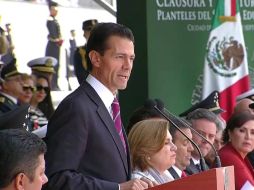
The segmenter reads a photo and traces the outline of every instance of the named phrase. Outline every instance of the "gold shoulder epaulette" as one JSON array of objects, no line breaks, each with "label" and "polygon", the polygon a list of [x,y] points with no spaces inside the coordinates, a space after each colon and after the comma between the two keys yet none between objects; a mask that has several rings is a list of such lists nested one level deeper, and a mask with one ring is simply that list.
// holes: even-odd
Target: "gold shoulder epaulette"
[{"label": "gold shoulder epaulette", "polygon": [[0,97],[0,102],[3,103],[5,102],[5,98],[4,97]]}]

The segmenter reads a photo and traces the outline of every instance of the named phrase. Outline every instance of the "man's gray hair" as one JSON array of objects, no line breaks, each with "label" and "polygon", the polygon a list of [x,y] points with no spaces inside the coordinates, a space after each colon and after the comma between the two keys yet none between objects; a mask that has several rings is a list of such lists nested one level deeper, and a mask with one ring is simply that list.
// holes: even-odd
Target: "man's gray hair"
[{"label": "man's gray hair", "polygon": [[207,109],[206,109],[201,108],[197,109],[189,113],[186,118],[191,124],[193,120],[204,119],[205,119],[216,124],[217,131],[221,130],[222,125],[220,120],[218,116],[212,112]]}]

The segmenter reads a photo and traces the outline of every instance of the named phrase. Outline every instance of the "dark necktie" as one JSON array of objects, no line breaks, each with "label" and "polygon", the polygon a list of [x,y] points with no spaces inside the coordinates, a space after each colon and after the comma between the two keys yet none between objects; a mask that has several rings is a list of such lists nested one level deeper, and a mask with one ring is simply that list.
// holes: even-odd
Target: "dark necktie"
[{"label": "dark necktie", "polygon": [[199,172],[201,172],[201,168],[200,164],[197,164],[195,165]]},{"label": "dark necktie", "polygon": [[113,102],[111,106],[112,106],[113,115],[113,119],[115,126],[116,130],[119,135],[125,150],[126,153],[126,145],[125,140],[123,135],[122,126],[121,118],[120,113],[120,106],[118,101],[117,98],[114,98]]}]

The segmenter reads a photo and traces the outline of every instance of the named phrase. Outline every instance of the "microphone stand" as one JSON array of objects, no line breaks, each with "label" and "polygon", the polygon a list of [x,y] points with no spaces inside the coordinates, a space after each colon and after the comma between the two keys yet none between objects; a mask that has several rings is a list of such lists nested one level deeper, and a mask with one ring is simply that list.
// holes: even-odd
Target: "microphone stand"
[{"label": "microphone stand", "polygon": [[206,171],[207,170],[204,158],[202,154],[200,149],[197,144],[184,133],[175,123],[174,120],[175,119],[177,118],[171,114],[170,114],[173,119],[168,117],[165,113],[158,108],[157,105],[154,105],[154,109],[158,112],[167,120],[171,123],[172,123],[175,128],[183,135],[194,145],[198,152],[200,156],[200,163],[201,169],[202,171]]}]

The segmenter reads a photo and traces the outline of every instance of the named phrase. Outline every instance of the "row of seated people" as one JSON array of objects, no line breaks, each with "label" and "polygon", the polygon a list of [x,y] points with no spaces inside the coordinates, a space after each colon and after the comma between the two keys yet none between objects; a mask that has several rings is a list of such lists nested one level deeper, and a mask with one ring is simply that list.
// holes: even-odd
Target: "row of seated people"
[{"label": "row of seated people", "polygon": [[[159,184],[163,181],[166,182],[190,175],[202,172],[199,160],[200,156],[196,148],[191,144],[189,140],[180,133],[172,124],[168,123],[170,134],[164,132],[164,136],[160,136],[160,139],[164,139],[164,144],[157,142],[160,133],[159,126],[164,122],[160,119],[166,119],[162,115],[157,113],[154,109],[148,108],[144,106],[136,110],[131,118],[128,128],[129,133],[128,137],[132,158],[134,177],[147,177]],[[239,106],[242,106],[242,102],[236,105],[236,111],[231,117],[225,127],[219,116],[215,114],[219,112],[212,107],[215,113],[203,108],[196,108],[187,114],[186,121],[183,118],[175,117],[179,119],[174,122],[185,134],[197,144],[206,160],[206,169],[212,168],[216,167],[215,160],[215,155],[209,144],[198,135],[191,130],[186,124],[187,123],[214,145],[219,154],[222,166],[234,166],[235,174],[235,188],[240,190],[246,183],[254,184],[254,176],[253,167],[247,155],[253,151],[254,145],[254,116],[252,110],[247,107],[239,111]],[[155,168],[157,171],[164,166],[164,170],[154,179],[155,172],[149,168],[150,167]],[[148,125],[158,126],[158,130],[152,134],[153,128]],[[159,158],[158,160],[154,162],[154,157]],[[142,128],[143,135],[140,131],[138,128]],[[173,143],[176,145],[177,149],[171,144]],[[153,163],[160,163],[154,166]],[[133,133],[137,133],[134,138]],[[161,148],[155,147],[157,144]],[[135,144],[139,141],[139,144]],[[151,158],[153,158],[151,163]]]},{"label": "row of seated people", "polygon": [[[194,174],[202,172],[199,162],[199,154],[188,139],[184,136],[168,121],[159,113],[150,107],[144,106],[137,109],[130,118],[128,129],[128,139],[130,150],[132,169],[132,178],[144,178],[149,180],[154,185],[159,185],[165,183]],[[235,170],[236,189],[240,189],[248,181],[253,184],[253,168],[246,155],[252,151],[254,146],[253,138],[254,132],[254,114],[249,110],[234,113],[228,122],[222,134],[221,124],[217,116],[212,112],[207,109],[199,108],[189,113],[185,120],[174,116],[178,119],[174,122],[188,137],[198,144],[202,153],[206,157],[207,163],[206,169],[216,167],[212,162],[214,161],[214,155],[210,145],[205,141],[194,133],[191,130],[183,121],[189,124],[196,130],[211,142],[215,142],[216,148],[219,149],[219,155],[223,166],[228,166],[233,165]],[[164,107],[160,107],[161,111],[166,113]]]},{"label": "row of seated people", "polygon": [[36,59],[29,62],[28,65],[31,66],[32,70],[33,71],[31,75],[23,73],[18,72],[16,67],[15,62],[9,63],[4,65],[1,71],[1,78],[0,87],[1,85],[0,94],[0,114],[2,115],[21,106],[29,105],[29,116],[30,120],[27,126],[27,130],[32,131],[41,127],[47,125],[49,118],[53,114],[54,110],[51,97],[50,90],[50,77],[43,73],[53,73],[53,66],[50,62],[56,59],[49,57],[44,57],[42,58]]}]

